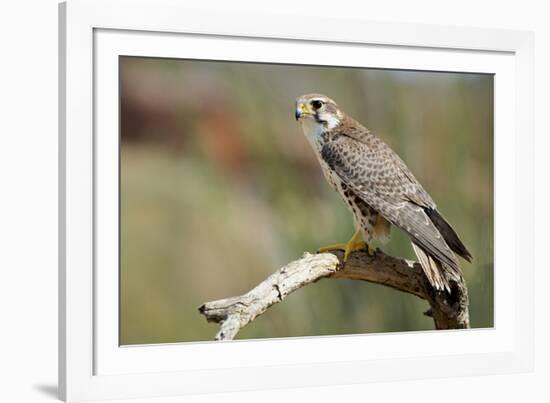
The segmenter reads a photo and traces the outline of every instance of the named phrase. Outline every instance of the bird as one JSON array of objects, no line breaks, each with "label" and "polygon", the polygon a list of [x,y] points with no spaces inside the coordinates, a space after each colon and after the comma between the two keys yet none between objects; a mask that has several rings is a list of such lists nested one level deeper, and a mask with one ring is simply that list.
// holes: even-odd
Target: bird
[{"label": "bird", "polygon": [[438,210],[435,203],[399,156],[385,143],[360,123],[344,113],[332,99],[322,94],[306,94],[296,98],[295,115],[320,164],[325,178],[333,189],[338,192],[353,215],[355,232],[349,241],[320,248],[319,253],[340,249],[344,251],[344,265],[351,253],[360,250],[366,250],[371,257],[376,252],[369,243],[375,239],[384,243],[389,239],[392,225],[401,229],[407,234],[420,264],[431,286],[436,290],[451,293],[450,281],[458,282],[463,275],[456,254],[471,263],[473,257],[456,232]]}]

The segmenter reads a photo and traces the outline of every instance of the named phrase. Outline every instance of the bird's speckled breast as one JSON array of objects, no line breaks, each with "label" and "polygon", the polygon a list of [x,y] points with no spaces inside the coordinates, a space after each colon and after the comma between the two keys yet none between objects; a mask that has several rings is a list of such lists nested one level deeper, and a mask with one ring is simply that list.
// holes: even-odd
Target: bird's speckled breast
[{"label": "bird's speckled breast", "polygon": [[353,191],[346,186],[337,175],[328,165],[321,156],[321,151],[323,146],[328,139],[328,133],[318,124],[306,121],[302,123],[302,127],[305,134],[313,149],[321,167],[324,177],[332,188],[339,193],[346,205],[353,215],[355,227],[361,229],[365,240],[370,242],[373,238],[385,241],[389,236],[389,227],[384,224],[382,230],[377,230],[377,225],[379,221],[379,214],[361,199],[353,193]]}]

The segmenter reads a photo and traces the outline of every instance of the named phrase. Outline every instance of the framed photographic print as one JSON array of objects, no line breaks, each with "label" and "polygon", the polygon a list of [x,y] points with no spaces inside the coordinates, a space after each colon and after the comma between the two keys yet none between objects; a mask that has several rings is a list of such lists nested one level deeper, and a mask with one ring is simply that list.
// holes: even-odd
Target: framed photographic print
[{"label": "framed photographic print", "polygon": [[532,34],[525,32],[343,20],[323,21],[321,33],[318,18],[283,19],[275,16],[205,14],[171,1],[102,1],[74,0],[60,5],[60,393],[66,401],[176,395],[282,387],[307,386],[527,371],[533,367],[533,264],[532,259],[533,203]]}]

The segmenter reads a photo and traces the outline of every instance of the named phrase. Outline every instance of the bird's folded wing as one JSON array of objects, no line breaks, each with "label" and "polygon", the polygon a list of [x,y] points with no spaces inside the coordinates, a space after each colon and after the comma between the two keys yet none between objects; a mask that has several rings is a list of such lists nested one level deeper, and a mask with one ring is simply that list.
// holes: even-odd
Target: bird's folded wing
[{"label": "bird's folded wing", "polygon": [[408,169],[388,147],[381,151],[372,150],[366,145],[354,139],[341,136],[336,139],[325,144],[321,151],[322,158],[344,183],[348,186],[360,197],[387,220],[408,233],[414,243],[456,272],[460,271],[458,263],[455,256],[423,209],[436,207],[429,196],[416,180],[411,181],[412,174],[408,174]]}]

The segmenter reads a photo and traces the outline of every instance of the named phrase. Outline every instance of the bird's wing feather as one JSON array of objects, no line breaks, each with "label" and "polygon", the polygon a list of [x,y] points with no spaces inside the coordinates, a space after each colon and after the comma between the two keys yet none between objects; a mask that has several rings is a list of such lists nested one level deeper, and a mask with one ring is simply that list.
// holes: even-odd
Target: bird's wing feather
[{"label": "bird's wing feather", "polygon": [[345,123],[341,127],[335,130],[339,135],[335,137],[334,145],[348,140],[352,140],[348,144],[364,153],[365,157],[371,160],[372,164],[381,165],[381,163],[391,161],[391,166],[386,168],[391,168],[390,176],[394,179],[398,179],[403,183],[407,182],[408,188],[408,192],[403,196],[417,205],[433,209],[437,208],[435,203],[417,180],[401,158],[396,154],[384,143],[371,134],[368,130],[358,122],[346,116]]},{"label": "bird's wing feather", "polygon": [[435,204],[399,158],[387,146],[376,149],[372,149],[362,142],[346,136],[338,136],[324,145],[321,151],[321,157],[346,185],[387,220],[408,233],[413,243],[425,250],[429,255],[443,263],[457,273],[461,272],[455,256],[423,209],[428,208],[435,208]]}]

